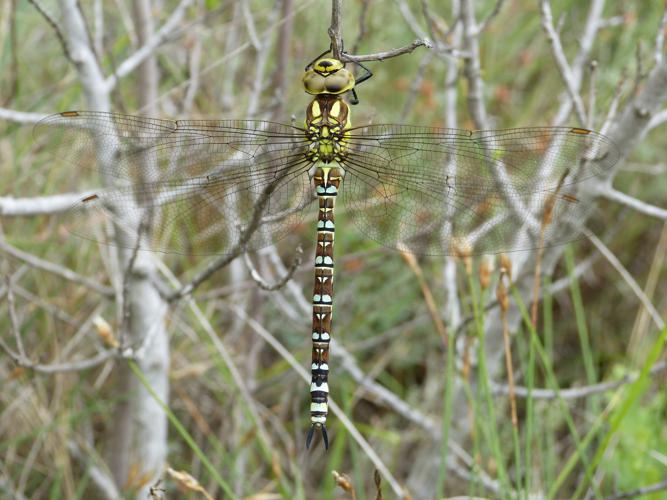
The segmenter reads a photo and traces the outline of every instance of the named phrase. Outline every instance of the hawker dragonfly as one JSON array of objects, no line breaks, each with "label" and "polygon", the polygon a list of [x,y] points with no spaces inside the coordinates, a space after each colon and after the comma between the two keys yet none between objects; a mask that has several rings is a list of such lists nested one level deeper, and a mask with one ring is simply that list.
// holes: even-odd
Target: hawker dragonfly
[{"label": "hawker dragonfly", "polygon": [[[416,126],[376,124],[353,126],[346,94],[356,99],[354,74],[338,59],[323,56],[305,68],[303,89],[314,97],[306,109],[305,127],[257,120],[169,120],[94,111],[69,111],[49,116],[36,126],[36,135],[48,141],[57,140],[67,159],[81,168],[94,167],[110,187],[87,193],[70,211],[80,219],[70,230],[87,239],[108,242],[103,219],[114,223],[113,245],[163,252],[193,254],[224,254],[242,247],[248,251],[268,246],[293,232],[316,201],[318,208],[314,290],[312,299],[311,425],[306,442],[308,447],[317,430],[328,448],[326,421],[328,411],[329,347],[332,336],[335,206],[340,197],[358,231],[383,245],[423,255],[452,255],[464,249],[468,254],[486,254],[560,244],[577,238],[582,213],[587,209],[576,195],[578,184],[609,169],[620,157],[610,139],[587,129],[545,127],[474,131]],[[148,220],[151,230],[142,234],[136,226],[124,227],[124,220]],[[550,224],[542,223],[548,209]]]}]

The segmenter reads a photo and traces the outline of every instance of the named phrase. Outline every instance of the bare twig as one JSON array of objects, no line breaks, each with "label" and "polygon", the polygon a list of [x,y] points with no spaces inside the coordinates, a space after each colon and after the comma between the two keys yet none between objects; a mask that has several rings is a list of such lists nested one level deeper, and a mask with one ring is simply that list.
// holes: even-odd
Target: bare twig
[{"label": "bare twig", "polygon": [[632,499],[660,491],[667,490],[667,480],[656,483],[652,485],[639,488],[631,491],[618,494],[606,497],[605,500],[613,500]]},{"label": "bare twig", "polygon": [[[209,73],[219,66],[224,64],[228,64],[229,60],[237,56],[251,46],[250,42],[246,42],[231,50],[227,51],[219,58],[201,70],[199,76],[203,76]],[[290,12],[287,18],[281,19],[274,24],[267,27],[262,33],[264,34],[273,32],[276,28],[289,21],[300,12],[311,7],[315,0],[302,0],[297,7]],[[162,94],[158,99],[162,99],[178,91],[189,84],[190,79],[185,79],[178,84],[173,86],[167,91]]]},{"label": "bare twig", "polygon": [[25,358],[3,347],[7,353],[15,362],[21,366],[37,372],[48,374],[74,372],[88,370],[97,366],[117,356],[117,350],[107,350],[99,353],[91,358],[63,363],[54,363],[48,364],[34,363],[27,358]]},{"label": "bare twig", "polygon": [[533,284],[533,296],[531,308],[531,321],[534,328],[537,328],[538,314],[538,306],[540,295],[541,281],[542,277],[541,272],[542,261],[544,254],[545,235],[546,229],[553,223],[553,209],[559,193],[568,174],[567,170],[561,177],[558,183],[556,190],[548,196],[544,204],[544,212],[541,220],[537,253],[535,260],[535,264]]},{"label": "bare twig", "polygon": [[0,215],[5,216],[22,216],[51,215],[66,212],[83,199],[95,192],[93,191],[79,193],[70,193],[57,195],[22,198],[4,197],[0,197]]},{"label": "bare twig", "polygon": [[57,23],[49,13],[45,11],[38,1],[32,0],[28,0],[33,6],[42,16],[46,21],[53,29],[59,42],[63,50],[64,55],[70,62],[74,62],[71,55],[70,50],[61,30],[61,26]]},{"label": "bare twig", "polygon": [[291,280],[295,272],[302,263],[303,250],[299,246],[296,251],[296,254],[291,265],[287,271],[287,273],[274,284],[270,284],[266,282],[254,266],[248,254],[244,252],[244,261],[250,273],[251,277],[260,288],[267,291],[274,291],[279,289],[286,285],[287,282]]},{"label": "bare twig", "polygon": [[70,440],[67,445],[71,453],[85,470],[96,489],[96,494],[99,498],[111,500],[121,498],[121,494],[118,489],[113,480],[104,469],[94,464],[91,455],[94,455],[94,452],[84,452],[76,442]]},{"label": "bare twig", "polygon": [[280,17],[288,21],[283,23],[279,29],[277,45],[277,61],[272,86],[274,90],[275,105],[273,106],[272,115],[275,118],[282,112],[285,101],[284,96],[286,88],[286,73],[289,63],[290,52],[293,29],[293,19],[290,15],[293,9],[293,0],[282,0]]},{"label": "bare twig", "polygon": [[407,250],[401,250],[401,255],[417,278],[428,310],[430,314],[435,328],[441,338],[442,341],[445,348],[449,348],[449,345],[446,327],[439,314],[433,295],[415,256]]},{"label": "bare twig", "polygon": [[131,280],[135,271],[135,265],[143,237],[149,230],[152,217],[143,217],[137,229],[137,235],[136,240],[122,276],[122,282],[121,305],[122,313],[120,333],[120,346],[122,350],[125,346],[125,334],[130,330],[131,311],[129,295],[131,284]]},{"label": "bare twig", "polygon": [[332,0],[332,7],[331,24],[328,30],[328,34],[331,41],[331,47],[332,57],[340,60],[343,52],[342,21],[341,23],[342,13],[342,0]]},{"label": "bare twig", "polygon": [[367,28],[367,23],[368,11],[370,6],[371,0],[362,0],[361,11],[359,17],[359,28],[356,40],[355,41],[350,52],[354,54],[357,52],[361,43],[366,36],[368,27]]},{"label": "bare twig", "polygon": [[616,190],[611,186],[606,185],[600,187],[597,193],[610,200],[620,203],[648,216],[655,217],[663,220],[667,220],[667,209],[655,206]]},{"label": "bare twig", "polygon": [[27,357],[22,338],[20,324],[16,312],[16,306],[14,297],[12,280],[10,276],[5,276],[5,282],[7,301],[7,305],[9,314],[11,329],[14,335],[17,349],[18,349],[18,354],[23,358],[27,358]]},{"label": "bare twig", "polygon": [[410,44],[402,47],[386,51],[363,55],[353,55],[345,53],[341,55],[342,61],[349,62],[378,61],[381,61],[413,52],[416,48],[420,47],[433,48],[432,43],[426,39],[417,39]]},{"label": "bare twig", "polygon": [[242,231],[236,244],[230,249],[228,253],[220,256],[212,261],[187,284],[183,286],[178,290],[167,297],[168,302],[172,302],[192,293],[198,287],[217,271],[225,267],[233,260],[246,251],[246,246],[259,226],[261,221],[261,215],[269,200],[271,194],[276,186],[275,182],[267,186],[254,205],[252,218],[246,227]]},{"label": "bare twig", "polygon": [[633,88],[631,94],[636,95],[640,88],[642,81],[646,76],[644,71],[643,56],[643,47],[640,39],[636,45],[635,56],[635,75]]},{"label": "bare twig", "polygon": [[30,266],[56,275],[75,283],[83,285],[106,297],[111,298],[114,296],[114,291],[110,288],[100,284],[96,281],[84,276],[80,275],[68,268],[39,258],[31,254],[22,251],[10,245],[4,238],[0,238],[0,250],[7,254],[24,262]]},{"label": "bare twig", "polygon": [[[667,222],[663,222],[662,229],[658,242],[655,246],[653,257],[643,289],[648,297],[653,298],[660,282],[660,277],[667,255]],[[633,328],[628,340],[626,351],[630,356],[632,360],[639,360],[643,359],[644,342],[646,338],[651,330],[650,323],[650,318],[644,307],[637,311],[634,323]]]},{"label": "bare twig", "polygon": [[[519,386],[514,386],[514,392],[518,397],[525,398],[530,397],[536,399],[554,399],[558,398],[567,399],[576,399],[589,397],[589,396],[617,389],[618,387],[632,383],[639,377],[639,373],[631,373],[618,380],[568,389],[554,390],[549,389],[531,388]],[[509,385],[501,384],[490,382],[492,393],[499,395],[507,395],[511,392]],[[651,368],[650,373],[652,375],[667,371],[667,361],[662,361],[657,363]]]},{"label": "bare twig", "polygon": [[587,16],[584,31],[579,41],[580,48],[577,54],[574,58],[571,67],[573,82],[576,88],[580,88],[583,79],[585,67],[589,58],[598,32],[602,25],[602,16],[605,0],[592,0],[590,4],[590,9]]},{"label": "bare twig", "polygon": [[248,2],[243,2],[241,7],[248,34],[252,45],[257,52],[262,51],[262,44],[259,39],[256,28],[255,22],[249,6]]},{"label": "bare twig", "polygon": [[199,91],[202,48],[201,32],[197,30],[192,34],[193,40],[193,44],[192,49],[189,54],[188,68],[189,78],[189,83],[183,99],[182,110],[182,114],[188,116],[191,112],[195,97]]},{"label": "bare twig", "polygon": [[587,229],[583,228],[583,232],[608,261],[617,271],[630,287],[642,304],[650,314],[656,326],[661,330],[665,327],[665,323],[656,309],[632,276],[613,253],[604,244],[600,239]]},{"label": "bare twig", "polygon": [[596,98],[597,68],[597,61],[593,60],[589,65],[590,72],[589,89],[588,112],[586,126],[589,129],[593,129],[595,121]]},{"label": "bare twig", "polygon": [[651,130],[667,122],[667,108],[655,114],[651,119],[647,127],[648,130]]},{"label": "bare twig", "polygon": [[416,99],[417,94],[423,82],[425,73],[431,62],[434,56],[434,52],[428,52],[423,56],[416,74],[411,83],[409,91],[407,93],[407,97],[400,116],[405,117],[411,113]]},{"label": "bare twig", "polygon": [[172,37],[175,27],[180,23],[184,16],[187,9],[193,0],[182,0],[167,20],[163,25],[150,39],[150,40],[133,54],[120,64],[115,72],[105,80],[106,91],[110,91],[116,86],[120,79],[126,76],[132,72],[149,57],[153,55],[158,48]]},{"label": "bare twig", "polygon": [[661,21],[656,32],[654,47],[654,58],[655,64],[659,64],[662,60],[664,56],[664,49],[665,31],[667,28],[667,5],[666,5]]},{"label": "bare twig", "polygon": [[542,24],[552,48],[552,53],[564,84],[569,95],[575,107],[577,117],[583,126],[586,122],[586,115],[582,98],[578,91],[579,83],[575,81],[573,74],[563,50],[559,35],[554,27],[552,14],[549,0],[540,0]]},{"label": "bare twig", "polygon": [[501,270],[496,293],[500,306],[505,356],[506,368],[508,382],[511,419],[512,424],[516,429],[518,426],[518,421],[514,383],[514,376],[508,318],[507,313],[509,309],[509,298],[507,292],[507,288],[505,284],[505,278],[510,282],[512,277],[508,275],[509,270],[502,268]]},{"label": "bare twig", "polygon": [[[255,73],[253,79],[253,89],[250,94],[246,112],[246,117],[252,117],[256,116],[260,108],[260,99],[265,86],[265,74],[270,53],[269,46],[273,38],[271,33],[267,33],[262,38],[257,40],[255,67]],[[278,18],[280,13],[280,2],[277,2],[271,12],[270,17],[270,21],[272,25]],[[248,12],[247,22],[254,26],[254,20]]]},{"label": "bare twig", "polygon": [[104,46],[104,38],[105,34],[104,29],[105,28],[104,21],[104,15],[103,0],[95,0],[93,8],[93,45],[95,52],[99,55],[103,54]]},{"label": "bare twig", "polygon": [[48,115],[41,113],[36,113],[17,111],[5,108],[0,108],[0,120],[12,121],[12,122],[24,124],[33,124],[38,122],[42,119]]},{"label": "bare twig", "polygon": [[442,60],[449,62],[458,57],[467,57],[468,53],[459,50],[459,45],[455,41],[450,44],[448,41],[450,36],[460,25],[461,21],[458,6],[458,0],[452,3],[452,10],[456,13],[452,18],[452,23],[446,30],[436,29],[442,23],[435,19],[432,13],[427,0],[422,0],[422,13],[427,22],[428,33],[431,37],[430,41],[427,34],[421,27],[411,10],[407,2],[403,0],[395,0],[398,6],[400,12],[406,23],[417,37],[433,42],[435,54]]},{"label": "bare twig", "polygon": [[[660,64],[653,67],[639,93],[634,99],[627,104],[621,113],[616,119],[608,134],[610,138],[621,152],[622,158],[626,158],[645,133],[654,111],[667,100],[667,59],[663,58]],[[606,178],[611,178],[617,169],[610,169],[606,174]]]},{"label": "bare twig", "polygon": [[468,93],[467,98],[469,111],[477,129],[489,129],[488,120],[483,98],[484,92],[484,84],[481,75],[481,66],[479,52],[479,45],[477,35],[477,28],[474,11],[474,2],[471,0],[461,0],[461,16],[463,27],[463,46],[468,55],[464,60],[464,73],[468,82]]},{"label": "bare twig", "polygon": [[482,34],[489,26],[493,20],[499,13],[505,1],[506,0],[496,0],[493,10],[489,14],[479,25],[477,32],[478,36]]}]

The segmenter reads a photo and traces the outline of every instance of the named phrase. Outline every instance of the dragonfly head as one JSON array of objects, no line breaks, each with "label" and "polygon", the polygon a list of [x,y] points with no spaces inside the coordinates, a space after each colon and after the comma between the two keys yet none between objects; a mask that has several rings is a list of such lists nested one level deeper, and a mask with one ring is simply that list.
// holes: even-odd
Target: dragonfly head
[{"label": "dragonfly head", "polygon": [[313,95],[328,94],[332,94],[336,95],[344,93],[353,89],[355,85],[355,80],[353,74],[345,68],[343,63],[339,60],[332,58],[324,58],[318,60],[305,73],[302,81],[306,92]]}]

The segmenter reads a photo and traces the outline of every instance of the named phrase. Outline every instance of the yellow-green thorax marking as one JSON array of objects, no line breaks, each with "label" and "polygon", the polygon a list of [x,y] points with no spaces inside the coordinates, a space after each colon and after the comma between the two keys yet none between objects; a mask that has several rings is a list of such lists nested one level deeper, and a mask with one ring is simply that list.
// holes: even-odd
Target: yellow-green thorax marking
[{"label": "yellow-green thorax marking", "polygon": [[348,104],[342,99],[342,94],[354,88],[355,80],[351,72],[347,71],[338,59],[319,59],[304,75],[303,82],[305,91],[316,96],[307,108],[305,126],[310,144],[305,156],[315,167],[312,177],[319,204],[315,261],[315,280],[313,296],[311,379],[311,426],[306,442],[309,447],[316,429],[321,433],[325,447],[329,447],[326,425],[328,406],[329,345],[331,338],[333,303],[333,282],[334,268],[333,253],[335,228],[334,219],[335,200],[344,175],[343,163],[347,152],[347,137],[350,126],[350,112]]},{"label": "yellow-green thorax marking", "polygon": [[320,161],[326,163],[343,160],[347,151],[347,130],[351,127],[349,106],[342,98],[342,94],[353,89],[355,85],[355,79],[351,72],[345,69],[343,63],[336,59],[327,58],[318,60],[304,75],[303,80],[304,89],[315,97],[308,107],[306,113],[305,128],[310,145],[306,155],[308,159],[314,162]]}]

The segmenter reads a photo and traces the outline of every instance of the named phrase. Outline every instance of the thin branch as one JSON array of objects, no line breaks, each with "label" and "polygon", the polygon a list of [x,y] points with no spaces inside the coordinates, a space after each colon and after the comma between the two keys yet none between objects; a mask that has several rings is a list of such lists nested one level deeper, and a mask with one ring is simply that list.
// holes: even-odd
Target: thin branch
[{"label": "thin branch", "polygon": [[616,190],[610,186],[600,187],[597,192],[604,197],[610,200],[620,203],[646,215],[664,220],[667,220],[667,209],[655,206]]},{"label": "thin branch", "polygon": [[136,262],[143,237],[149,230],[152,218],[149,210],[148,216],[142,217],[136,232],[137,234],[136,241],[133,247],[125,269],[121,277],[121,309],[122,313],[120,333],[120,343],[121,349],[125,347],[125,335],[130,329],[131,311],[131,307],[129,295],[131,286],[131,280],[135,271],[134,267]]},{"label": "thin branch", "polygon": [[476,35],[477,31],[477,27],[474,15],[474,4],[472,0],[462,0],[461,5],[461,16],[463,28],[463,42],[464,50],[470,55],[464,59],[464,73],[468,82],[468,93],[467,98],[469,111],[477,129],[489,129],[486,109],[484,103],[484,83],[481,76],[481,67],[479,51],[479,43]]},{"label": "thin branch", "polygon": [[433,48],[436,55],[447,63],[451,62],[456,58],[464,58],[469,56],[469,53],[459,50],[460,43],[453,42],[449,43],[450,36],[458,29],[461,21],[456,2],[452,4],[452,10],[456,12],[450,25],[446,30],[440,29],[436,30],[442,22],[434,17],[428,4],[428,0],[422,0],[422,14],[426,20],[429,38],[417,21],[408,4],[402,0],[396,0],[399,10],[407,24],[418,38],[434,44]]},{"label": "thin branch", "polygon": [[604,244],[600,239],[587,229],[585,227],[582,231],[595,246],[617,271],[630,287],[652,318],[657,327],[661,330],[665,328],[665,323],[656,309],[632,276],[613,253]]},{"label": "thin branch", "polygon": [[490,14],[479,24],[477,31],[478,36],[484,32],[489,26],[493,20],[499,13],[505,1],[506,0],[496,0],[494,7]]},{"label": "thin branch", "polygon": [[[209,73],[219,66],[225,64],[229,60],[237,56],[251,46],[250,42],[245,42],[232,50],[226,51],[224,55],[200,71],[200,77]],[[288,17],[281,19],[273,25],[267,27],[262,33],[264,34],[272,32],[278,27],[295,17],[298,13],[311,7],[315,2],[315,0],[304,0],[299,2],[298,6],[289,13]],[[190,79],[186,79],[175,85],[158,97],[159,100],[178,91],[189,84]]]},{"label": "thin branch", "polygon": [[[256,50],[257,54],[255,62],[254,74],[252,80],[254,82],[253,89],[248,98],[248,102],[246,110],[246,117],[250,118],[254,117],[258,114],[260,107],[260,99],[265,87],[264,83],[266,79],[265,74],[269,60],[269,56],[272,52],[269,47],[273,37],[271,32],[257,40]],[[280,3],[277,1],[269,16],[269,23],[273,24],[280,15]],[[252,16],[248,14],[247,20],[250,25],[254,26],[254,20]]]},{"label": "thin branch", "polygon": [[274,291],[279,289],[286,285],[292,278],[295,272],[302,263],[303,250],[299,246],[296,251],[296,254],[290,267],[287,271],[285,275],[273,284],[267,283],[257,270],[251,260],[247,252],[244,255],[244,261],[249,271],[251,277],[260,288],[267,291]]},{"label": "thin branch", "polygon": [[595,123],[595,119],[597,82],[597,61],[594,60],[590,62],[589,67],[590,71],[589,88],[588,112],[586,126],[589,129],[593,129]]},{"label": "thin branch", "polygon": [[182,105],[182,114],[187,116],[191,114],[195,98],[199,90],[200,84],[201,54],[202,56],[202,35],[200,30],[196,30],[193,34],[193,43],[191,51],[189,53],[188,69],[189,79],[189,83],[186,90]]},{"label": "thin branch", "polygon": [[[630,373],[618,380],[568,389],[555,390],[514,386],[515,395],[522,398],[542,399],[546,400],[559,398],[566,399],[572,399],[585,398],[595,394],[603,393],[634,382],[639,377],[639,373]],[[490,382],[491,392],[496,395],[508,395],[511,389],[509,385]],[[653,366],[649,373],[655,375],[662,372],[667,371],[667,361],[661,361]]]},{"label": "thin branch", "polygon": [[602,26],[602,16],[605,0],[592,0],[585,27],[579,43],[580,49],[574,58],[571,66],[573,79],[576,88],[580,88],[584,74],[584,70],[594,44],[598,32]]},{"label": "thin branch", "polygon": [[452,348],[449,345],[446,327],[440,316],[436,303],[430,288],[422,270],[414,254],[410,253],[406,247],[400,251],[402,257],[408,265],[417,278],[428,310],[435,328],[441,339],[445,348]]},{"label": "thin branch", "polygon": [[331,47],[332,57],[340,60],[343,50],[342,23],[341,24],[342,12],[342,0],[332,0],[332,7],[331,24],[328,30],[328,34],[331,41]]},{"label": "thin branch", "polygon": [[578,91],[579,84],[574,80],[574,76],[563,50],[559,35],[553,25],[553,18],[550,5],[548,0],[540,0],[542,24],[552,48],[552,53],[564,84],[569,95],[575,107],[576,114],[578,119],[582,125],[586,123],[586,115],[582,98]]},{"label": "thin branch", "polygon": [[118,499],[122,497],[112,477],[102,468],[94,464],[95,457],[90,457],[95,453],[84,453],[80,446],[74,440],[69,440],[67,446],[70,452],[77,460],[81,466],[85,469],[87,476],[96,488],[96,493],[102,498],[110,500]]},{"label": "thin branch", "polygon": [[4,197],[0,197],[0,215],[8,217],[13,216],[55,215],[61,213],[66,212],[83,199],[91,194],[96,193],[94,191],[79,193],[69,193],[56,195],[22,198]]},{"label": "thin branch", "polygon": [[5,283],[6,288],[7,304],[9,315],[11,329],[14,335],[17,349],[18,349],[18,355],[23,358],[27,357],[21,334],[20,323],[17,316],[16,311],[12,280],[11,276],[6,276]]},{"label": "thin branch", "polygon": [[173,31],[183,18],[187,9],[193,0],[182,0],[165,23],[150,39],[147,43],[121,63],[113,74],[106,79],[105,83],[107,91],[111,90],[116,86],[120,79],[126,76],[153,54],[160,46],[170,40],[173,35]]},{"label": "thin branch", "polygon": [[419,90],[424,80],[425,72],[429,67],[434,56],[434,52],[427,52],[422,58],[419,67],[415,76],[412,80],[410,87],[407,93],[407,97],[400,116],[405,117],[411,113]]},{"label": "thin branch", "polygon": [[[404,0],[395,0],[400,12],[404,19],[415,35],[416,35],[420,38],[425,39],[427,38],[427,33],[423,30],[412,12],[408,3]],[[428,15],[428,11],[424,13]],[[427,16],[427,20],[431,21]]]},{"label": "thin branch", "polygon": [[61,28],[58,24],[42,7],[37,1],[33,0],[28,0],[33,6],[42,16],[46,21],[53,29],[58,39],[63,50],[64,55],[70,62],[74,62],[71,55],[69,48],[62,33]]},{"label": "thin branch", "polygon": [[368,12],[370,5],[370,0],[362,0],[361,11],[359,17],[359,30],[351,51],[352,53],[356,53],[361,43],[367,34],[368,28]]},{"label": "thin branch", "polygon": [[[621,153],[621,158],[626,158],[641,139],[655,110],[661,107],[667,98],[667,58],[663,58],[660,64],[653,67],[639,93],[625,107],[619,116],[615,119],[615,123],[608,133],[609,138],[613,141]],[[611,178],[619,167],[619,165],[615,168],[609,169],[606,173],[606,178]]]},{"label": "thin branch", "polygon": [[633,499],[656,492],[666,490],[667,488],[667,480],[648,486],[642,487],[631,491],[610,496],[605,498],[605,500],[612,500]]},{"label": "thin branch", "polygon": [[0,251],[5,253],[24,262],[34,268],[49,272],[72,282],[83,285],[108,298],[114,298],[114,292],[112,288],[100,284],[96,281],[81,275],[65,267],[39,258],[31,254],[22,251],[10,245],[4,238],[0,238]]},{"label": "thin branch", "polygon": [[65,363],[58,363],[48,364],[34,363],[27,358],[19,355],[7,349],[5,343],[0,343],[4,350],[18,365],[36,372],[49,374],[84,371],[95,367],[118,355],[118,351],[114,349],[103,351],[91,358],[78,361],[73,361]]},{"label": "thin branch", "polygon": [[93,10],[93,29],[94,33],[93,38],[93,45],[95,52],[99,55],[103,54],[104,48],[104,41],[105,33],[103,0],[95,0]]},{"label": "thin branch", "polygon": [[664,12],[657,30],[656,35],[654,46],[654,60],[656,64],[659,64],[662,60],[664,56],[663,52],[664,50],[665,31],[667,28],[667,5],[666,3]]},{"label": "thin branch", "polygon": [[341,60],[345,62],[381,61],[413,52],[417,48],[422,46],[430,49],[434,47],[428,39],[417,39],[410,44],[402,47],[386,51],[363,55],[353,55],[345,53],[341,55]]},{"label": "thin branch", "polygon": [[41,113],[37,113],[25,112],[17,111],[5,108],[0,108],[0,120],[12,121],[12,122],[24,124],[34,124],[38,122],[42,119],[48,115]]},{"label": "thin branch", "polygon": [[657,113],[653,116],[649,122],[647,127],[648,131],[649,131],[667,122],[667,109],[663,109],[663,110]]},{"label": "thin branch", "polygon": [[251,43],[255,50],[255,51],[260,52],[262,49],[262,44],[260,41],[258,36],[254,19],[250,10],[249,2],[242,2],[242,7],[241,7],[247,30]]},{"label": "thin branch", "polygon": [[252,218],[246,227],[242,232],[236,244],[231,248],[229,252],[213,260],[187,284],[183,286],[178,290],[165,298],[170,302],[175,301],[191,293],[218,270],[225,267],[233,260],[246,251],[246,246],[255,232],[258,228],[262,219],[261,215],[269,200],[271,194],[276,185],[276,181],[266,187],[254,206],[253,214]]},{"label": "thin branch", "polygon": [[[3,22],[4,26],[0,30],[1,36],[4,39],[6,35],[10,53],[9,58],[10,60],[5,71],[8,76],[6,83],[6,94],[2,96],[3,104],[8,104],[14,101],[19,91],[19,52],[21,45],[18,40],[18,25],[16,17],[18,6],[18,0],[11,0],[6,8]],[[9,31],[8,36],[4,33],[7,28]]]}]

